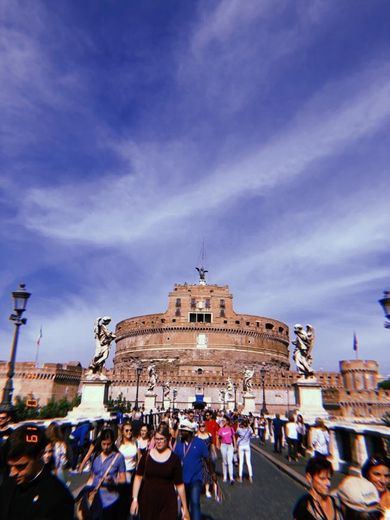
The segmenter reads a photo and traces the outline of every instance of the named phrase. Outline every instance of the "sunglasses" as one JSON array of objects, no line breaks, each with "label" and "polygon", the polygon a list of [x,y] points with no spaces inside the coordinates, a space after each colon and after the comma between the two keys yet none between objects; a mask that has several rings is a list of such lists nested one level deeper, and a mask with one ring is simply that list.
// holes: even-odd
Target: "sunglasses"
[{"label": "sunglasses", "polygon": [[124,429],[124,433],[127,433],[132,432],[132,429]]}]

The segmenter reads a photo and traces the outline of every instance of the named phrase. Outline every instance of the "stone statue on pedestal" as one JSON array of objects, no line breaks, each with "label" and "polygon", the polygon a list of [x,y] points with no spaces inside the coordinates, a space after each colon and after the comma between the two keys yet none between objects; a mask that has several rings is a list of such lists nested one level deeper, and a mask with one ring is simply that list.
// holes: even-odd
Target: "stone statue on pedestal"
[{"label": "stone statue on pedestal", "polygon": [[232,400],[233,400],[234,396],[234,388],[233,383],[231,377],[228,377],[227,380],[227,385],[225,393],[225,398],[227,401]]},{"label": "stone statue on pedestal", "polygon": [[226,395],[226,391],[224,389],[220,389],[219,392],[219,401],[225,406]]},{"label": "stone statue on pedestal", "polygon": [[166,381],[168,382],[163,383],[163,392],[164,400],[168,401],[170,398],[170,381]]},{"label": "stone statue on pedestal", "polygon": [[95,344],[96,344],[95,353],[94,357],[89,367],[90,371],[94,374],[101,374],[104,365],[109,355],[111,342],[115,339],[115,335],[108,330],[108,326],[112,319],[108,316],[96,318],[94,326]]},{"label": "stone statue on pedestal", "polygon": [[315,336],[314,329],[310,324],[306,324],[306,331],[301,324],[296,324],[294,327],[294,332],[297,338],[292,343],[295,347],[293,354],[293,359],[296,365],[298,373],[305,378],[313,376],[314,372],[312,366],[312,357],[311,353],[314,345],[314,340]]},{"label": "stone statue on pedestal", "polygon": [[252,379],[254,375],[254,370],[247,367],[246,366],[244,370],[243,385],[243,391],[248,394],[251,394],[252,390]]},{"label": "stone statue on pedestal", "polygon": [[148,380],[148,384],[147,393],[149,394],[153,394],[157,381],[157,377],[156,368],[154,364],[151,364],[147,369],[149,379]]}]

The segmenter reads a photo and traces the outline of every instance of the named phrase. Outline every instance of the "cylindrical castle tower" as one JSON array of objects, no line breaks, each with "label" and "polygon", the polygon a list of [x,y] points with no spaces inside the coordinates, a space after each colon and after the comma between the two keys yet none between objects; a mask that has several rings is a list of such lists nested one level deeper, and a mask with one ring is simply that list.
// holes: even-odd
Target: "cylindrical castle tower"
[{"label": "cylindrical castle tower", "polygon": [[[203,392],[206,402],[218,402],[218,388],[224,385],[228,376],[239,382],[246,366],[254,368],[256,382],[261,364],[265,362],[269,371],[289,370],[289,329],[285,323],[270,318],[236,313],[233,308],[233,298],[228,286],[208,285],[201,279],[199,284],[177,284],[169,294],[167,311],[163,313],[127,318],[116,325],[116,351],[114,361],[113,384],[113,395],[121,393],[128,399],[134,399],[135,370],[134,365],[141,362],[144,367],[154,362],[160,381],[168,381],[177,388],[181,402],[190,402],[199,391]],[[144,392],[146,381],[146,371],[142,371],[140,395]]]}]

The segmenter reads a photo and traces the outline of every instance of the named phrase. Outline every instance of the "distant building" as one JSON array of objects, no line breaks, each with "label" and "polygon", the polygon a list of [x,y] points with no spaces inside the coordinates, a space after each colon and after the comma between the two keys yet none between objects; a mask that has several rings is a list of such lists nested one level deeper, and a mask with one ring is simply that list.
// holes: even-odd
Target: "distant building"
[{"label": "distant building", "polygon": [[[14,400],[18,395],[22,398],[30,396],[37,400],[39,406],[43,406],[51,399],[59,400],[63,398],[70,400],[77,396],[83,370],[79,362],[69,362],[66,364],[46,363],[41,367],[37,367],[34,362],[16,362],[15,367],[15,374],[13,379],[14,391],[13,396]],[[4,387],[6,380],[6,376],[8,363],[4,361],[0,361],[0,388]]]},{"label": "distant building", "polygon": [[340,361],[340,374],[342,381],[342,386],[323,388],[323,398],[325,407],[331,415],[350,418],[352,417],[361,418],[373,416],[379,418],[383,416],[386,411],[390,411],[390,390],[386,390],[378,388],[379,376],[379,370],[378,363],[373,360],[346,360]]}]

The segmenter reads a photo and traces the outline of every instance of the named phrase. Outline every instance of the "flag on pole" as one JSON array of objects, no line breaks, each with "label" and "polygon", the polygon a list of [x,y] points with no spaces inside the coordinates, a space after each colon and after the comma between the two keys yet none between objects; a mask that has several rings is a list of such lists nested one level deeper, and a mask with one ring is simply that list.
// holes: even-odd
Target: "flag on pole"
[{"label": "flag on pole", "polygon": [[358,356],[358,341],[356,333],[354,331],[353,344],[353,349],[356,353],[356,359]]}]

